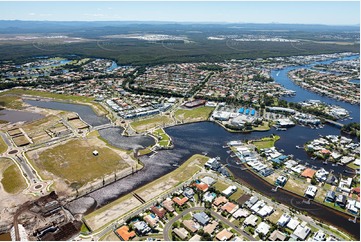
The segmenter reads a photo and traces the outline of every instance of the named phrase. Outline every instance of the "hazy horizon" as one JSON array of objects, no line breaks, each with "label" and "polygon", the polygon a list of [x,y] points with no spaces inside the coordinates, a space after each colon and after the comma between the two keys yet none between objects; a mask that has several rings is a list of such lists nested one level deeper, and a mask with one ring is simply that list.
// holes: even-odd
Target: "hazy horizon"
[{"label": "hazy horizon", "polygon": [[190,23],[261,24],[304,24],[350,26],[360,25],[360,2],[356,1],[332,1],[328,2],[324,1],[319,2],[307,1],[303,2],[285,1],[225,2],[192,2],[187,1],[181,2],[149,2],[127,2],[123,1],[103,2],[35,2],[28,1],[24,2],[0,2],[0,7],[2,10],[1,20],[17,21],[37,21],[98,22],[102,21],[127,22],[159,22]]}]

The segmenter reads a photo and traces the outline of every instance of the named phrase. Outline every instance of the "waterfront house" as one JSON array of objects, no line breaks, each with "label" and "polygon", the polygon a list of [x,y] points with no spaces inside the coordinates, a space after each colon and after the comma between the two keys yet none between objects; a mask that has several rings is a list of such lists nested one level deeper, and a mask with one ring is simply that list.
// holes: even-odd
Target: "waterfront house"
[{"label": "waterfront house", "polygon": [[260,216],[264,218],[265,217],[271,214],[272,214],[273,210],[274,210],[273,207],[266,205],[260,209],[260,210],[256,213]]},{"label": "waterfront house", "polygon": [[314,235],[312,239],[314,240],[312,241],[325,241],[326,239],[326,235],[322,230],[318,230],[320,231],[317,231]]},{"label": "waterfront house", "polygon": [[338,188],[342,191],[349,193],[351,190],[352,179],[353,178],[349,177],[345,179],[342,179],[341,177]]},{"label": "waterfront house", "polygon": [[282,187],[286,184],[287,180],[287,177],[285,176],[281,176],[283,175],[280,176],[276,179],[275,184],[277,186],[282,186]]},{"label": "waterfront house", "polygon": [[264,201],[263,200],[259,200],[249,209],[252,211],[256,213],[263,207],[266,205]]},{"label": "waterfront house", "polygon": [[347,211],[353,214],[357,215],[359,213],[360,207],[360,202],[355,200],[351,200],[349,199],[346,206]]},{"label": "waterfront house", "polygon": [[194,184],[196,188],[200,191],[205,192],[208,190],[209,186],[205,183],[201,182],[202,183],[196,183]]},{"label": "waterfront house", "polygon": [[210,219],[208,215],[204,212],[199,212],[201,213],[197,213],[193,215],[193,218],[199,223],[203,226],[207,225]]},{"label": "waterfront house", "polygon": [[329,191],[326,193],[325,200],[327,202],[331,202],[331,203],[335,202],[336,196],[336,195],[334,191]]},{"label": "waterfront house", "polygon": [[312,199],[314,198],[317,192],[317,187],[312,185],[311,185],[309,186],[308,186],[305,192],[305,197]]},{"label": "waterfront house", "polygon": [[339,194],[336,198],[335,203],[339,206],[343,208],[345,208],[347,200],[347,197],[345,195]]}]

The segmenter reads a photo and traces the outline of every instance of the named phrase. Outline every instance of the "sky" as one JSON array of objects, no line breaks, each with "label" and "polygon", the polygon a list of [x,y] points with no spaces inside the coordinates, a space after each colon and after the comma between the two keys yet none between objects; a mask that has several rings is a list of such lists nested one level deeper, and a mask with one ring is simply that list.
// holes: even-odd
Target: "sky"
[{"label": "sky", "polygon": [[37,2],[25,1],[27,2],[14,1],[8,2],[4,1],[0,1],[0,7],[1,11],[0,16],[0,20],[37,20],[60,21],[159,21],[186,22],[221,22],[244,23],[286,23],[309,24],[346,25],[353,25],[360,24],[360,1],[307,1],[303,2],[289,1],[255,1],[209,2],[203,1],[199,2],[189,1],[176,2],[172,1],[166,1],[156,2],[150,1],[142,2],[138,1],[134,2],[119,1],[103,2],[87,1],[75,2],[71,1],[59,2],[49,2],[45,1]]}]

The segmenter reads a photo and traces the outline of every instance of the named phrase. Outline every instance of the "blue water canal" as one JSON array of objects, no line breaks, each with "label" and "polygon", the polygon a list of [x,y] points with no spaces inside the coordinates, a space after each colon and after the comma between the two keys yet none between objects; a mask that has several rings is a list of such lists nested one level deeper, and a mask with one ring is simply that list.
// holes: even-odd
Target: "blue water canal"
[{"label": "blue water canal", "polygon": [[[311,129],[307,127],[297,126],[284,131],[271,130],[266,132],[254,132],[249,134],[235,133],[230,133],[218,125],[212,122],[202,122],[198,123],[188,124],[166,128],[166,132],[171,136],[174,143],[174,150],[159,151],[156,155],[149,157],[144,155],[140,158],[144,165],[143,170],[93,192],[68,204],[68,208],[74,213],[84,213],[88,207],[101,207],[130,192],[176,169],[175,165],[180,165],[194,154],[205,152],[212,157],[219,156],[224,164],[225,163],[238,181],[284,204],[307,212],[318,219],[340,228],[358,239],[359,235],[359,222],[353,223],[348,221],[349,216],[316,203],[304,204],[302,197],[280,189],[277,193],[271,192],[272,186],[265,182],[252,172],[240,168],[222,146],[232,140],[248,140],[263,137],[272,134],[278,134],[281,138],[276,144],[277,148],[283,149],[285,154],[293,154],[295,159],[300,159],[303,163],[307,162],[317,167],[322,167],[328,170],[332,169],[336,173],[344,173],[345,167],[341,166],[324,165],[320,160],[312,161],[302,149],[296,149],[297,145],[301,146],[306,142],[322,135],[334,134],[339,135],[341,131],[335,127],[326,125],[323,129]],[[296,96],[284,98],[288,101],[296,102],[311,99],[316,99],[341,106],[350,111],[354,121],[359,122],[359,106],[333,100],[308,91],[297,86],[287,77],[287,72],[297,68],[303,68],[304,66],[289,67],[282,70],[272,71],[272,75],[275,80],[287,88],[297,92]],[[83,110],[79,114],[84,120],[97,125],[106,122],[101,117],[98,122],[91,108],[84,111],[82,105],[68,104],[60,104],[55,102],[33,101],[26,101],[30,104],[41,107],[59,109],[71,111]],[[113,129],[108,132],[104,131],[100,133],[104,139],[108,140],[115,146],[128,149],[133,148],[127,146],[128,140],[120,134],[122,129]],[[139,146],[147,146],[152,142],[144,136],[137,141]]]}]

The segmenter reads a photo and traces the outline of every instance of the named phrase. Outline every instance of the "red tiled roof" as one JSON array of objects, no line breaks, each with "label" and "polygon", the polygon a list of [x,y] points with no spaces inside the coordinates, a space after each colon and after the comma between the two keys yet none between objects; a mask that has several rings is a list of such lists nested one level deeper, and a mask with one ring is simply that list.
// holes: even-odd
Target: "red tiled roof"
[{"label": "red tiled roof", "polygon": [[134,231],[129,232],[129,227],[127,226],[123,226],[119,228],[116,231],[116,232],[124,241],[128,241],[131,238],[135,237],[136,235]]}]

